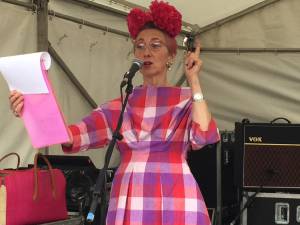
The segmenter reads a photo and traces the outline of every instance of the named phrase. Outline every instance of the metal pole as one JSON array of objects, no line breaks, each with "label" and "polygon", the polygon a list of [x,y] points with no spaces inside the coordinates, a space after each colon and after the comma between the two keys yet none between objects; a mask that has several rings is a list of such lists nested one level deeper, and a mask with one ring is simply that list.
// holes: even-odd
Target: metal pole
[{"label": "metal pole", "polygon": [[[133,8],[139,8],[143,10],[147,10],[148,9],[144,7],[125,0],[117,0],[111,1],[110,5],[106,5],[104,4],[98,3],[88,0],[69,0],[83,5],[85,5],[87,7],[93,8],[97,10],[104,10],[111,13],[115,14],[116,13],[124,17],[124,19],[127,15],[129,10]],[[181,34],[185,35],[190,33],[190,29],[191,29],[193,25],[184,21],[182,21],[182,25],[183,25],[182,29]],[[113,7],[114,5],[120,7]]]},{"label": "metal pole", "polygon": [[[34,2],[37,7],[37,51],[41,52],[42,51],[48,51],[48,0],[35,0]],[[44,154],[48,155],[49,153],[49,147],[46,147],[39,150],[45,151],[44,152]]]},{"label": "metal pole", "polygon": [[22,6],[29,9],[33,9],[33,5],[35,4],[29,3],[28,3],[16,0],[2,0],[0,1],[4,2],[20,6]]},{"label": "metal pole", "polygon": [[128,32],[121,31],[116,29],[110,28],[106,26],[101,25],[90,22],[80,18],[78,18],[60,13],[52,10],[51,10],[47,13],[50,15],[54,17],[56,17],[70,21],[80,24],[81,24],[85,26],[90,27],[108,32],[120,35],[128,38],[130,37]]},{"label": "metal pole", "polygon": [[[92,27],[92,28],[101,30],[107,32],[115,34],[126,37],[126,38],[130,38],[130,36],[128,32],[123,31],[115,29],[105,26],[93,23],[80,18],[75,17],[67,15],[51,10],[49,10],[48,14],[51,16],[59,18],[66,20],[83,25],[88,27]],[[186,47],[179,45],[178,44],[178,48],[182,50],[182,49],[186,49]]]},{"label": "metal pole", "polygon": [[300,48],[201,48],[201,52],[204,53],[234,53],[238,54],[243,53],[276,53],[274,54],[281,53],[300,53]]},{"label": "metal pole", "polygon": [[51,45],[49,42],[49,50],[48,50],[50,54],[53,58],[59,65],[63,70],[71,81],[76,87],[84,98],[85,98],[92,108],[97,108],[98,106],[97,104],[89,94],[87,91],[81,84],[69,68]]},{"label": "metal pole", "polygon": [[[296,53],[300,53],[300,48],[201,48],[201,53],[232,53],[236,54],[247,53],[271,53],[275,54]],[[183,74],[176,83],[176,86],[180,86],[185,82],[186,78],[184,74]]]},{"label": "metal pole", "polygon": [[199,29],[197,33],[200,34],[202,34],[210,30],[214,29],[223,25],[226,23],[230,22],[248,14],[253,13],[253,12],[280,1],[281,0],[266,0],[264,1],[259,3],[246,9],[241,11],[237,13],[222,19],[212,23]]},{"label": "metal pole", "polygon": [[48,51],[48,0],[35,0],[35,3],[37,7],[37,31],[38,39],[37,50],[40,51]]}]

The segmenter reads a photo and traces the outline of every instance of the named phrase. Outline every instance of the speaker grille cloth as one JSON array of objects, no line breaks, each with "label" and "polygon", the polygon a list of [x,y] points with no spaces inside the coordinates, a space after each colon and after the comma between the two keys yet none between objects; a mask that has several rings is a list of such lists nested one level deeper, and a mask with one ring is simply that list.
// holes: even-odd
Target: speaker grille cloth
[{"label": "speaker grille cloth", "polygon": [[271,145],[245,145],[244,152],[244,187],[252,187],[256,186],[258,187],[262,186],[266,187],[293,188],[300,188],[300,146]]}]

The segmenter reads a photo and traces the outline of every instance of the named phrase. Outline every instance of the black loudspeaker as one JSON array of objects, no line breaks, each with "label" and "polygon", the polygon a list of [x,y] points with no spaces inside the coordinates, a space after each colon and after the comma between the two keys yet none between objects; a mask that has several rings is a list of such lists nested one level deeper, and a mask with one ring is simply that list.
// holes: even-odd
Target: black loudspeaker
[{"label": "black loudspeaker", "polygon": [[216,186],[217,179],[216,148],[216,144],[208,145],[199,150],[193,150],[188,152],[187,159],[190,169],[193,175],[199,186],[206,204],[208,208],[216,208],[217,204],[217,184]]},{"label": "black loudspeaker", "polygon": [[[232,221],[239,210],[239,184],[236,179],[235,168],[235,139],[234,132],[225,132],[221,132],[221,166],[221,184],[222,206],[222,225],[228,224]],[[188,151],[187,160],[191,170],[199,186],[205,201],[208,208],[217,208],[217,144],[211,144],[213,145],[208,145],[199,150],[193,151]]]},{"label": "black loudspeaker", "polygon": [[241,191],[239,183],[237,179],[236,161],[239,159],[235,153],[236,153],[235,137],[235,133],[231,131],[225,131],[221,133],[221,179],[222,201],[222,225],[229,224],[233,220],[238,213],[240,208],[240,199]]}]

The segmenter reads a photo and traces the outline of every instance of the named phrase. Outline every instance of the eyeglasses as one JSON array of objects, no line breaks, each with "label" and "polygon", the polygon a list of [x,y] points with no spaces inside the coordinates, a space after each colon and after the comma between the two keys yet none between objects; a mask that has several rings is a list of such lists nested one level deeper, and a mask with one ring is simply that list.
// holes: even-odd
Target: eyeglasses
[{"label": "eyeglasses", "polygon": [[147,48],[152,52],[157,52],[161,50],[165,45],[163,42],[156,40],[154,41],[150,41],[148,45],[144,42],[143,41],[137,42],[134,44],[134,48],[136,52],[144,52],[146,49]]}]

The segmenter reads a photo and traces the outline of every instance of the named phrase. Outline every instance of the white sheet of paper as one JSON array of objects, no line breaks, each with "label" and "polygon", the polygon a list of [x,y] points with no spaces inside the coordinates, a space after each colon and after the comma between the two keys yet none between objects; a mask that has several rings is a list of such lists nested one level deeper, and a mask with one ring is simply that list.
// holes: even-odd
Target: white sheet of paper
[{"label": "white sheet of paper", "polygon": [[24,94],[30,94],[49,93],[49,92],[43,77],[41,65],[41,59],[43,62],[47,71],[50,67],[51,63],[51,58],[48,52],[38,52],[35,53],[20,55],[5,57],[0,57],[0,71],[4,77],[8,84],[10,90],[17,90]]}]

